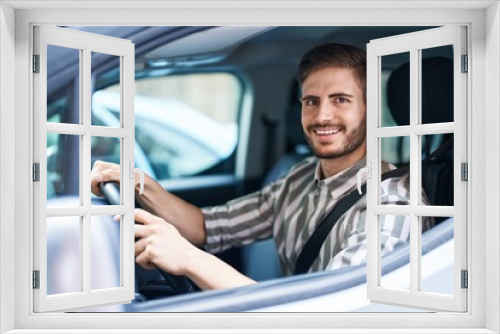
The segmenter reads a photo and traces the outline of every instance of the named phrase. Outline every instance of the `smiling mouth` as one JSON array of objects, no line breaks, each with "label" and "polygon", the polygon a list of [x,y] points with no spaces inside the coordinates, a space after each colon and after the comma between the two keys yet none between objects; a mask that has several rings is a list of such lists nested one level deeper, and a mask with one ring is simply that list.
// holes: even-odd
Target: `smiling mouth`
[{"label": "smiling mouth", "polygon": [[327,135],[331,135],[336,134],[342,131],[338,129],[335,130],[314,130],[314,133],[321,136]]}]

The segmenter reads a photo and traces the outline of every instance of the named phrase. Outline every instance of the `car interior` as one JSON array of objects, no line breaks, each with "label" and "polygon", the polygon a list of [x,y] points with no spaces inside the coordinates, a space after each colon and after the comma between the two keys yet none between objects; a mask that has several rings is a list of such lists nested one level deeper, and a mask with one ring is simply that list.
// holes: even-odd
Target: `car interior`
[{"label": "car interior", "polygon": [[[136,96],[149,89],[152,95],[136,98],[136,165],[156,178],[165,189],[200,207],[222,204],[229,200],[256,190],[277,180],[295,164],[311,154],[303,135],[301,124],[300,88],[295,79],[296,68],[302,54],[316,45],[331,42],[353,44],[365,49],[370,40],[432,28],[428,27],[323,27],[96,27],[67,27],[127,39],[136,44]],[[257,285],[227,290],[201,292],[184,278],[136,266],[136,298],[130,305],[86,311],[153,312],[236,312],[260,310],[274,310],[282,304],[290,304],[331,294],[339,295],[366,283],[366,265],[282,278],[274,242],[270,239],[227,251],[217,256],[244,274],[258,281]],[[441,47],[423,55],[422,76],[426,89],[423,96],[422,115],[424,123],[453,122],[453,90],[440,89],[453,86],[452,47]],[[422,185],[430,205],[453,205],[453,135],[435,135],[424,138],[422,145]],[[48,79],[48,121],[67,122],[74,121],[75,91],[78,87],[78,58],[54,49]],[[409,125],[409,66],[407,54],[384,58],[382,66],[386,100],[382,103],[386,111],[381,122],[388,126]],[[107,98],[113,98],[114,87],[120,84],[119,59],[97,53],[92,59],[93,93],[93,118],[97,124],[110,127],[120,113]],[[79,141],[61,137],[48,139],[47,159],[53,182],[48,182],[48,203],[54,206],[78,196],[78,188],[73,185],[75,172],[66,160]],[[453,218],[433,217],[433,227],[422,234],[422,254],[432,253],[436,248],[453,239]],[[397,168],[409,168],[409,137],[382,142],[382,157]],[[110,255],[109,263],[120,256],[117,226],[102,223],[101,233],[106,236],[99,251]],[[382,275],[395,272],[409,263],[409,245],[397,249],[383,258]],[[119,146],[96,140],[92,153],[92,162],[98,159],[119,163]],[[199,116],[202,101],[220,94],[226,88],[225,97],[206,108],[216,110],[231,105],[226,118],[218,120],[213,111]],[[73,233],[59,223],[54,225],[48,254],[59,254],[67,245],[56,242],[61,234]],[[167,117],[169,110],[183,111],[197,120],[185,119],[196,132],[191,134]],[[92,198],[93,205],[113,204],[121,190],[112,184],[103,186],[104,198]],[[119,268],[105,279],[103,286],[119,284]],[[186,93],[179,92],[168,80],[184,80],[179,85],[192,85]],[[357,308],[344,310],[366,312],[381,310],[361,304]],[[50,264],[56,271],[64,260],[53,255]],[[190,95],[180,102],[173,101],[176,93]],[[224,83],[221,90],[208,90],[215,82]],[[193,152],[202,152],[198,161],[190,162]],[[207,84],[196,86],[192,83],[207,78]],[[203,135],[215,138],[213,142],[203,140]],[[176,133],[186,141],[172,140]],[[161,89],[170,90],[163,97]]]}]

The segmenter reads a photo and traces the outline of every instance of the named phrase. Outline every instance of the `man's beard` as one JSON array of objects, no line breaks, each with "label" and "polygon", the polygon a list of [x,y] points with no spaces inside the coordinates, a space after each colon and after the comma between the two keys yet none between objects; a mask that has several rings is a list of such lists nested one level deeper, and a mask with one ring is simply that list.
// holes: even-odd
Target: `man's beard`
[{"label": "man's beard", "polygon": [[[366,115],[358,126],[351,131],[346,135],[345,140],[346,145],[340,148],[332,151],[323,152],[315,147],[313,142],[306,132],[304,134],[306,139],[312,151],[315,156],[321,159],[333,159],[341,157],[349,154],[355,151],[362,146],[366,138]],[[318,124],[311,125],[308,129],[310,132],[312,128],[318,128],[332,126],[332,124],[328,123]],[[345,126],[336,126],[345,131]]]}]

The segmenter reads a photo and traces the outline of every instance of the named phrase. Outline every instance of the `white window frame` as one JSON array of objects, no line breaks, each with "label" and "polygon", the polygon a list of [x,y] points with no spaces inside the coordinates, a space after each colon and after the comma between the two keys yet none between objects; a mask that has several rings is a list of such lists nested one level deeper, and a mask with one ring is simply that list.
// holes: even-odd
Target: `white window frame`
[{"label": "white window frame", "polygon": [[[466,226],[467,192],[468,182],[461,181],[460,169],[462,163],[467,163],[467,133],[466,129],[467,101],[467,73],[462,73],[461,64],[461,55],[467,55],[466,27],[457,25],[437,28],[374,40],[367,45],[367,163],[370,167],[371,177],[368,181],[367,200],[367,240],[367,294],[370,301],[396,305],[411,306],[428,310],[463,311],[467,309],[466,301],[467,291],[461,287],[461,270],[467,270]],[[421,241],[422,231],[420,218],[425,216],[430,217],[441,216],[454,218],[453,285],[453,295],[439,295],[421,291]],[[422,124],[422,50],[448,45],[453,45],[453,60],[454,116],[453,121],[446,123]],[[454,206],[440,206],[422,205],[421,135],[448,133],[454,134],[454,165]],[[410,275],[409,290],[393,289],[382,286],[381,278],[380,219],[381,215],[406,215],[410,217]],[[408,51],[410,60],[410,102],[409,114],[410,124],[404,126],[384,127],[382,123],[381,84],[381,65],[383,56],[398,54]],[[382,138],[394,138],[400,136],[410,137],[410,205],[381,205],[381,160],[380,142]]]},{"label": "white window frame", "polygon": [[[489,258],[487,267],[484,260],[486,252],[499,255],[500,197],[498,168],[500,161],[498,126],[500,101],[498,94],[500,87],[500,13],[497,1],[431,2],[370,2],[368,9],[367,2],[337,1],[328,3],[311,1],[254,3],[246,2],[221,4],[214,1],[198,2],[194,10],[189,4],[176,2],[154,3],[144,2],[138,6],[159,6],[164,8],[143,11],[113,8],[134,2],[115,3],[106,1],[68,2],[27,2],[5,1],[1,4],[0,25],[9,29],[0,29],[2,48],[0,59],[2,74],[0,79],[1,109],[1,205],[0,291],[2,295],[0,306],[1,332],[16,329],[16,333],[23,333],[25,329],[60,328],[66,333],[76,328],[99,329],[128,329],[142,327],[138,332],[144,333],[147,328],[170,328],[172,333],[177,328],[197,328],[192,332],[201,332],[205,329],[227,328],[213,332],[234,332],[234,328],[274,328],[274,332],[286,332],[283,327],[316,329],[316,332],[336,332],[335,328],[362,328],[359,332],[410,332],[408,328],[421,328],[420,332],[451,332],[461,329],[468,333],[490,333],[499,331],[500,290],[498,286],[500,263],[496,255]],[[32,95],[29,71],[31,37],[30,32],[34,24],[89,25],[229,25],[238,24],[275,25],[422,25],[464,24],[469,27],[470,54],[469,101],[468,131],[472,134],[468,144],[471,155],[469,161],[470,192],[468,240],[469,255],[468,266],[470,271],[468,292],[469,308],[466,314],[445,313],[421,314],[201,314],[117,314],[32,314],[31,261],[24,261],[30,254],[32,219],[31,204],[32,185],[30,181],[32,128],[31,117],[32,105],[26,97]],[[48,7],[77,6],[84,9],[41,10]],[[12,189],[16,189],[14,201],[10,200]],[[15,173],[15,179],[8,175],[4,172]],[[12,138],[15,138],[15,147],[11,148]],[[8,125],[15,129],[15,133],[8,130]]]},{"label": "white window frame", "polygon": [[[135,52],[134,45],[128,40],[115,38],[50,26],[34,26],[34,53],[40,57],[39,73],[33,74],[34,94],[33,98],[34,118],[34,162],[39,164],[39,181],[33,184],[34,214],[33,218],[34,238],[34,270],[39,271],[39,287],[34,290],[34,312],[84,309],[112,304],[128,303],[133,300],[135,287],[133,254],[134,236],[134,173],[130,174],[134,161],[134,86]],[[78,124],[53,123],[47,122],[47,45],[54,45],[73,49],[80,53],[80,83],[79,98],[80,120]],[[80,221],[80,292],[48,295],[47,220],[52,217],[77,217]],[[79,203],[77,207],[47,208],[47,133],[74,135],[79,136],[80,147],[79,184]],[[97,52],[120,57],[120,127],[108,128],[91,125],[91,52]],[[92,291],[91,234],[92,217],[100,215],[120,215],[119,237],[120,241],[119,254],[120,282],[118,287]],[[97,207],[91,205],[90,175],[91,171],[91,136],[99,136],[118,139],[120,143],[120,165],[121,169],[120,192],[120,205]]]}]

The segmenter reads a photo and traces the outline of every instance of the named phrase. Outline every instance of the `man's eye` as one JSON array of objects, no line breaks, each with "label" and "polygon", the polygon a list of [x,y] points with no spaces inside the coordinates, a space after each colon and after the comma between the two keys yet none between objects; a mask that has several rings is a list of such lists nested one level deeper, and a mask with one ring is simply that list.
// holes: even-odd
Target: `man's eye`
[{"label": "man's eye", "polygon": [[305,103],[306,106],[311,106],[309,107],[316,106],[318,103],[318,101],[314,100],[306,100]]},{"label": "man's eye", "polygon": [[337,102],[342,103],[350,102],[349,101],[349,100],[343,97],[339,97],[338,99],[337,97]]}]

